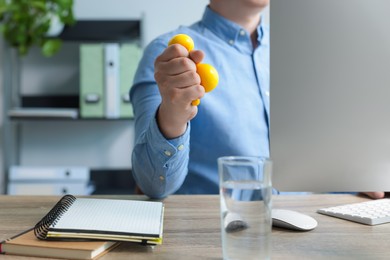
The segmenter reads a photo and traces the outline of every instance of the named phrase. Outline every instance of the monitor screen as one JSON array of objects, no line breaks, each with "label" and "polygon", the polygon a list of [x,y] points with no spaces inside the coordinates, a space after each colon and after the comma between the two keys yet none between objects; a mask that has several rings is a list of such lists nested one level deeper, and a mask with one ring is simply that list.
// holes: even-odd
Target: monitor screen
[{"label": "monitor screen", "polygon": [[270,33],[271,37],[270,70],[270,154],[274,163],[273,184],[276,189],[287,191],[311,191],[318,192],[341,191],[390,191],[390,0],[272,0],[270,8]]}]

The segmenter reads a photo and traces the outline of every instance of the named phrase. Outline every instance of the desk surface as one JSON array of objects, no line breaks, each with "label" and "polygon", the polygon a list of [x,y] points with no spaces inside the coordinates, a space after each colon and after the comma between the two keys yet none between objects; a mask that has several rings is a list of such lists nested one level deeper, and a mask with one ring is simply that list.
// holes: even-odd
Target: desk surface
[{"label": "desk surface", "polygon": [[[292,209],[312,216],[320,223],[316,229],[308,232],[297,232],[274,228],[272,234],[273,246],[272,255],[273,259],[375,259],[388,259],[390,254],[390,224],[374,226],[368,226],[318,214],[316,210],[324,207],[363,201],[368,199],[351,195],[299,195],[297,196],[274,196],[273,201],[274,208]],[[100,259],[145,259],[222,259],[220,235],[219,200],[218,195],[184,196],[175,196],[165,198],[164,241],[162,245],[151,247],[128,243],[124,243],[107,254]],[[0,196],[0,240],[5,239],[31,227],[43,217],[59,199],[59,197],[49,196]],[[98,196],[110,198],[146,200],[145,196]],[[2,255],[0,259],[16,259],[14,256]],[[17,257],[17,259],[27,259],[23,257]]]}]

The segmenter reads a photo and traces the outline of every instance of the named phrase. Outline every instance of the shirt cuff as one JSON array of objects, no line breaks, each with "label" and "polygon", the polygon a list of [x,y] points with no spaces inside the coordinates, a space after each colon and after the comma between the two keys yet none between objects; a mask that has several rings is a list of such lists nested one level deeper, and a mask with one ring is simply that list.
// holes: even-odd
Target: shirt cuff
[{"label": "shirt cuff", "polygon": [[162,163],[167,164],[171,161],[173,162],[175,157],[179,156],[189,149],[190,129],[190,123],[187,123],[187,128],[183,135],[173,139],[166,139],[161,132],[157,124],[156,118],[154,118],[149,126],[149,131],[147,131],[147,138],[149,143],[155,145],[151,148],[154,154],[158,154],[159,159]]}]

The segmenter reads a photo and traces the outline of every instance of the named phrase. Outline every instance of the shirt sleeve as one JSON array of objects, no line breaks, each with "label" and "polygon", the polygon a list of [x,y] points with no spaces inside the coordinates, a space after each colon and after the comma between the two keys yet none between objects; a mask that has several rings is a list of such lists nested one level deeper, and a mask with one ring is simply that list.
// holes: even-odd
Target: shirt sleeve
[{"label": "shirt sleeve", "polygon": [[154,79],[154,60],[168,45],[161,40],[155,40],[146,48],[143,57],[140,62],[130,94],[135,116],[135,145],[132,154],[132,170],[135,181],[142,191],[148,196],[154,198],[160,198],[168,196],[178,190],[184,181],[188,171],[189,151],[189,140],[190,124],[189,122],[185,133],[178,138],[167,140],[160,131],[156,121],[156,112],[161,102],[161,97],[156,83]]}]

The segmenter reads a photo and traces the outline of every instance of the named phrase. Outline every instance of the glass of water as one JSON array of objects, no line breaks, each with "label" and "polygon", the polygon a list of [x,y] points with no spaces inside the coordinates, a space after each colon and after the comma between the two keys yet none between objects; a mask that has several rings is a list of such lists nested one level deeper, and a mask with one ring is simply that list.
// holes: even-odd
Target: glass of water
[{"label": "glass of water", "polygon": [[271,201],[272,191],[271,177],[272,171],[272,163],[270,159],[260,157],[232,156],[218,158],[218,166],[220,181],[221,226],[223,257],[225,259],[270,259],[271,253],[271,236],[272,224],[271,211],[272,205]]}]

